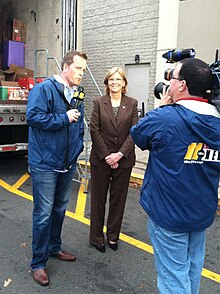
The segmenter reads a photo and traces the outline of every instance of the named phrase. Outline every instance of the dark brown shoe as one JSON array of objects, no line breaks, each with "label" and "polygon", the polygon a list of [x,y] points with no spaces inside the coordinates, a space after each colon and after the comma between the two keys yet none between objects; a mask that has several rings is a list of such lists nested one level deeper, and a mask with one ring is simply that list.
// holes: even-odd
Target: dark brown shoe
[{"label": "dark brown shoe", "polygon": [[90,244],[93,246],[99,251],[103,253],[105,253],[106,249],[105,244],[97,244],[99,245]]},{"label": "dark brown shoe", "polygon": [[76,260],[76,256],[73,256],[75,255],[69,253],[65,251],[61,251],[53,255],[52,256],[58,259],[63,261],[74,262]]},{"label": "dark brown shoe", "polygon": [[45,269],[38,269],[33,272],[33,277],[35,281],[36,282],[41,285],[43,286],[47,286],[49,283],[49,279]]}]

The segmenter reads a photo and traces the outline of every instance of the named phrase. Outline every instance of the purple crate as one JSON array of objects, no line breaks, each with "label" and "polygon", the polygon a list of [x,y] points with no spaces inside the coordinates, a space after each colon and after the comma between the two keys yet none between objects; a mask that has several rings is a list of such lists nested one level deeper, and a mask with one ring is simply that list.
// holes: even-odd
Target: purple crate
[{"label": "purple crate", "polygon": [[10,67],[11,64],[15,64],[15,65],[24,67],[24,59],[25,43],[21,42],[12,41],[8,40],[10,41],[3,41],[2,44],[2,68],[6,68]]}]

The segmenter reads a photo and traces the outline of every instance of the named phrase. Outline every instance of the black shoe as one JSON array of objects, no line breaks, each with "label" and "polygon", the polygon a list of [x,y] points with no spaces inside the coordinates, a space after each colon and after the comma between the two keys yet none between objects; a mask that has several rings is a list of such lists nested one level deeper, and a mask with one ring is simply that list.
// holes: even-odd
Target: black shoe
[{"label": "black shoe", "polygon": [[90,244],[93,246],[99,251],[103,253],[107,250],[106,249],[105,244],[97,244],[99,245]]},{"label": "black shoe", "polygon": [[118,250],[118,246],[117,242],[113,243],[110,243],[109,239],[108,242],[109,248],[115,251],[117,251]]}]

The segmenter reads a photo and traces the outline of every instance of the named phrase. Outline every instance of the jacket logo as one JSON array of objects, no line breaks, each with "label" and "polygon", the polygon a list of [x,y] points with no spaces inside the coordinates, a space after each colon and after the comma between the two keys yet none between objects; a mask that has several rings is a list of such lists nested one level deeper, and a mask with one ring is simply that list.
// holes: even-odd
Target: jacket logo
[{"label": "jacket logo", "polygon": [[203,163],[204,161],[215,162],[220,162],[220,151],[214,150],[209,148],[206,144],[200,143],[191,143],[188,147],[188,149],[185,155],[184,160],[185,163]]},{"label": "jacket logo", "polygon": [[188,149],[186,154],[184,158],[186,160],[198,160],[198,153],[202,148],[203,144],[201,143],[191,143],[188,147]]}]

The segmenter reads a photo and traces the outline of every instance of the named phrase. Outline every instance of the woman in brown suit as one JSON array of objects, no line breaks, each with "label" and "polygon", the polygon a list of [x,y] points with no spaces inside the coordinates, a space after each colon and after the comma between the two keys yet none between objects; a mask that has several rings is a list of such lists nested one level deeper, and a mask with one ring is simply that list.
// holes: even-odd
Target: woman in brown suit
[{"label": "woman in brown suit", "polygon": [[135,155],[134,144],[128,130],[138,121],[137,100],[125,95],[127,91],[127,80],[124,72],[121,68],[115,67],[109,70],[104,80],[106,88],[106,95],[98,97],[94,101],[94,105],[91,117],[90,124],[92,143],[92,147],[90,159],[91,167],[91,214],[90,237],[90,244],[103,253],[106,249],[105,244],[103,230],[105,215],[105,207],[109,189],[109,209],[107,221],[107,229],[106,233],[109,247],[114,250],[118,249],[117,240],[118,242],[121,227],[131,171],[135,163]]}]

